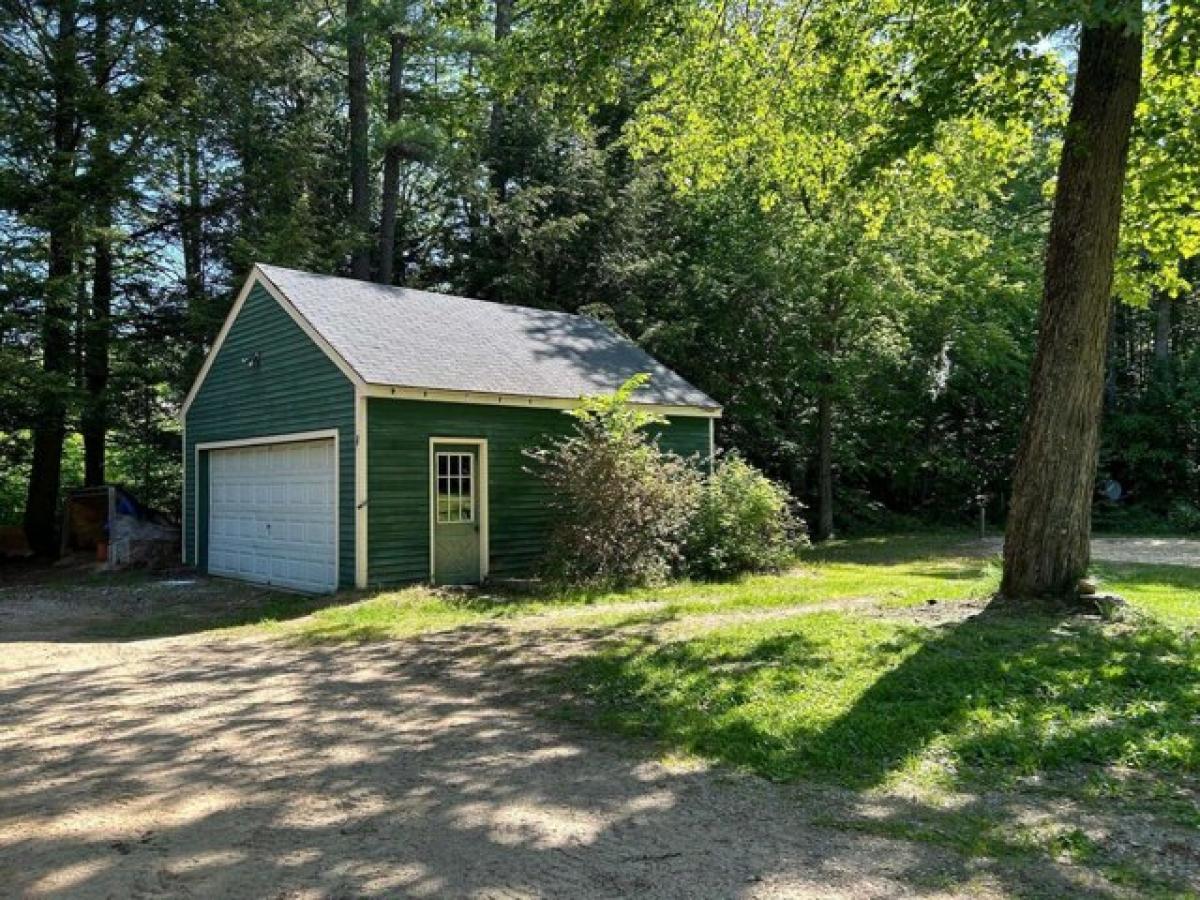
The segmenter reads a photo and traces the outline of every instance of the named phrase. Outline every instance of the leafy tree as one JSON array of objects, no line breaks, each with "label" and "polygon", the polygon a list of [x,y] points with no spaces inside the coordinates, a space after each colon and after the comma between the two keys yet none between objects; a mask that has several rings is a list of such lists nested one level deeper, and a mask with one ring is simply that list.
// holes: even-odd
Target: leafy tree
[{"label": "leafy tree", "polygon": [[[819,535],[881,522],[897,512],[953,521],[982,493],[1003,513],[1029,391],[1051,213],[1077,59],[1073,48],[1084,29],[1129,24],[1144,44],[1142,89],[1133,121],[1112,292],[1119,299],[1111,328],[1089,331],[1088,374],[1107,355],[1101,470],[1131,489],[1131,502],[1163,520],[1177,503],[1200,504],[1193,377],[1200,338],[1195,288],[1198,235],[1196,5],[1178,1],[1008,4],[994,0],[849,3],[592,0],[352,0],[346,4],[249,0],[128,3],[124,0],[22,0],[0,8],[0,519],[27,520],[49,549],[60,488],[86,480],[122,480],[155,505],[177,505],[178,406],[251,263],[261,261],[593,314],[613,324],[726,405],[717,436],[813,507]],[[1061,483],[1092,491],[1086,459]],[[1052,498],[1046,492],[1018,517],[1035,524]]]}]

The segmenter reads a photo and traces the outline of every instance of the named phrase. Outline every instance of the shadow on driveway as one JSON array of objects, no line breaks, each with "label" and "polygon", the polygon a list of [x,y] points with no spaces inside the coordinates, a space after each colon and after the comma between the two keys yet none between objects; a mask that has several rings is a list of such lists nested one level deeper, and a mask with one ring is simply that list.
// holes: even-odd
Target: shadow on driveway
[{"label": "shadow on driveway", "polygon": [[0,673],[0,885],[17,896],[459,896],[662,897],[974,895],[1006,892],[1014,880],[1041,894],[1079,894],[1082,876],[1054,866],[1017,874],[1002,861],[974,859],[932,846],[819,826],[839,814],[846,797],[825,789],[780,786],[723,771],[664,765],[544,716],[563,700],[534,687],[596,634],[565,638],[476,627],[410,641],[303,648],[265,641],[198,642],[180,639],[119,646],[114,657],[100,646],[64,645],[43,661],[31,647],[28,663]]}]

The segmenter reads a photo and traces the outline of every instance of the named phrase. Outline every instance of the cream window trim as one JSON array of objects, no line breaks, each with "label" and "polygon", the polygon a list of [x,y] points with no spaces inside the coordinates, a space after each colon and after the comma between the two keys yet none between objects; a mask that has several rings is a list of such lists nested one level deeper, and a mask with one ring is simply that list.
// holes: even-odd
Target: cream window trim
[{"label": "cream window trim", "polygon": [[477,454],[461,451],[437,451],[435,455],[437,499],[437,524],[472,524],[476,521],[474,496],[475,492],[475,474],[472,462]]}]

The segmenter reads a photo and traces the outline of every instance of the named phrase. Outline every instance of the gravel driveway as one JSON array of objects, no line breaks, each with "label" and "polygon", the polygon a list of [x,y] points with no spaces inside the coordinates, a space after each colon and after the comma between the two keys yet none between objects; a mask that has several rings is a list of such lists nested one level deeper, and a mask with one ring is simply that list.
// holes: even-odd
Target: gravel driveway
[{"label": "gravel driveway", "polygon": [[962,873],[956,857],[929,847],[815,828],[811,818],[826,808],[820,797],[781,789],[756,779],[667,767],[535,715],[527,696],[501,690],[494,635],[300,650],[266,642],[204,643],[175,639],[120,645],[8,644],[0,671],[0,884],[7,895],[91,897],[626,896],[892,896],[908,892],[906,882]]},{"label": "gravel driveway", "polygon": [[[1136,563],[1200,567],[1200,539],[1165,537],[1101,537],[1092,537],[1091,545],[1092,557],[1095,561],[1122,563]],[[971,545],[990,555],[1002,553],[1003,541],[999,538],[989,538],[983,541],[976,541]]]}]

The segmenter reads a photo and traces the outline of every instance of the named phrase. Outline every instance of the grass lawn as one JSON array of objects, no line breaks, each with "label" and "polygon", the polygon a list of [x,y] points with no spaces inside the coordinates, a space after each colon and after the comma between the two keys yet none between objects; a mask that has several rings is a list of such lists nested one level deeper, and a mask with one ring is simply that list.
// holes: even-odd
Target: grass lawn
[{"label": "grass lawn", "polygon": [[[1148,894],[1195,896],[1179,882],[1131,862],[1093,832],[1061,823],[1033,827],[1005,804],[968,799],[1015,790],[1089,808],[1101,815],[1155,816],[1167,828],[1200,829],[1200,642],[1193,629],[1200,617],[1200,572],[1182,566],[1098,565],[1106,587],[1127,597],[1143,615],[1128,624],[985,613],[936,625],[849,610],[715,626],[682,637],[639,634],[608,645],[561,672],[559,684],[578,700],[562,714],[601,729],[654,739],[671,751],[719,761],[779,781],[822,781],[868,795],[918,798],[897,815],[836,816],[828,825],[939,843],[979,856],[1046,856],[1095,866],[1110,881]],[[937,537],[843,543],[811,555],[819,581],[847,582],[896,604],[985,596],[996,587],[997,568],[959,558],[953,542]],[[926,578],[939,579],[943,590],[930,593]]]},{"label": "grass lawn", "polygon": [[259,623],[302,642],[398,638],[476,623],[535,615],[569,614],[576,625],[615,626],[683,618],[690,615],[811,606],[849,600],[869,601],[888,608],[923,605],[931,600],[948,601],[985,598],[999,585],[998,562],[959,551],[960,536],[931,535],[925,536],[859,541],[807,552],[795,570],[779,575],[756,576],[718,583],[681,581],[664,587],[610,592],[547,592],[519,593],[503,590],[455,593],[418,587],[372,593],[318,611],[300,622],[266,616]]},{"label": "grass lawn", "polygon": [[[962,533],[932,533],[834,542],[805,552],[796,570],[778,575],[756,576],[720,583],[682,581],[660,588],[605,592],[516,593],[504,590],[456,593],[417,587],[352,596],[349,601],[319,609],[310,617],[292,623],[292,616],[265,615],[256,621],[302,641],[325,641],[400,638],[434,630],[526,616],[570,613],[577,625],[614,626],[682,618],[692,615],[789,608],[861,600],[886,608],[900,608],[938,602],[987,599],[997,588],[1000,576],[999,559],[981,557]],[[1200,568],[1103,563],[1095,567],[1106,588],[1128,597],[1138,608],[1174,626],[1200,625]]]}]

